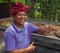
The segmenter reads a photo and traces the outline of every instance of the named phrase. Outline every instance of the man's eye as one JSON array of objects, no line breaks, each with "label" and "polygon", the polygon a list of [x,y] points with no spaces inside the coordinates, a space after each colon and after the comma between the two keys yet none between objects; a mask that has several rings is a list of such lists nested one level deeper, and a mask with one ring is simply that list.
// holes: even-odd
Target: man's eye
[{"label": "man's eye", "polygon": [[23,14],[21,15],[25,16],[27,15]]}]

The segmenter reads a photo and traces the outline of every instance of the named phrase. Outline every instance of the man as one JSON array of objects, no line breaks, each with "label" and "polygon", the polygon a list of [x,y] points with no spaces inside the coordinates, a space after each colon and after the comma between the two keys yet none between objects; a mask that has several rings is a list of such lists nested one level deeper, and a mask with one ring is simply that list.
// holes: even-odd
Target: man
[{"label": "man", "polygon": [[16,2],[13,7],[11,13],[13,20],[12,24],[7,28],[4,35],[5,43],[5,49],[7,53],[27,53],[32,51],[36,48],[35,47],[33,44],[35,43],[33,41],[30,45],[30,33],[33,32],[37,31],[38,29],[38,27],[31,24],[32,23],[26,22],[27,16],[26,17],[26,12],[30,7],[29,6],[25,6],[20,2]]}]

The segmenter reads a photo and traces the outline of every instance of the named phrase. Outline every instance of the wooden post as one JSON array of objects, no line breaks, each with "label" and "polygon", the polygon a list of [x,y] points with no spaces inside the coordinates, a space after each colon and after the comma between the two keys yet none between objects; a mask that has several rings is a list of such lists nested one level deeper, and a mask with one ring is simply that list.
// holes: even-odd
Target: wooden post
[{"label": "wooden post", "polygon": [[7,0],[8,2],[8,4],[9,14],[11,17],[11,0]]}]

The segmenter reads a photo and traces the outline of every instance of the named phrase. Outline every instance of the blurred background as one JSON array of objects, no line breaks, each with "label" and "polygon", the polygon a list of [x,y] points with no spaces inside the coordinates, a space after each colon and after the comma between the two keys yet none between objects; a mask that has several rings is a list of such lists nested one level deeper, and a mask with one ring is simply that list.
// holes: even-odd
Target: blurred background
[{"label": "blurred background", "polygon": [[60,0],[0,0],[0,18],[3,18],[10,17],[10,11],[12,7],[14,2],[16,2],[20,1],[24,3],[24,5],[30,5],[31,9],[27,12],[28,16],[30,19],[34,19],[44,21],[52,21],[59,22],[60,20]]}]

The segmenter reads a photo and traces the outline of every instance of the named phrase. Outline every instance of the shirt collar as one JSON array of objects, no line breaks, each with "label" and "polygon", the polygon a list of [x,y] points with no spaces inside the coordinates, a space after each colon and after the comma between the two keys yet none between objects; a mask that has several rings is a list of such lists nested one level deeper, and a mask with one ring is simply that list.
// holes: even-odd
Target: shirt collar
[{"label": "shirt collar", "polygon": [[21,31],[17,26],[16,26],[14,22],[12,22],[12,26],[14,27],[17,32],[19,32],[23,31],[24,27],[25,28],[23,23],[23,27]]}]

